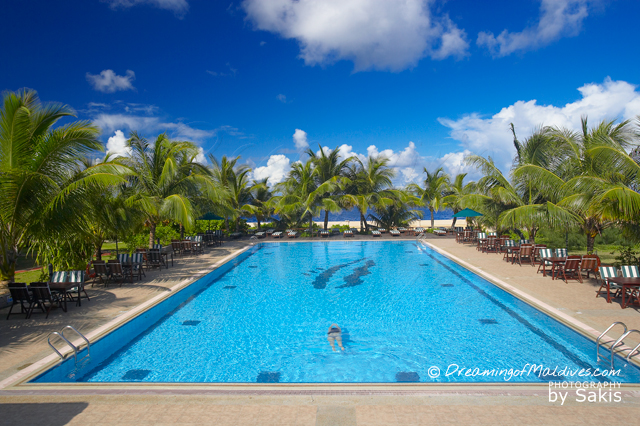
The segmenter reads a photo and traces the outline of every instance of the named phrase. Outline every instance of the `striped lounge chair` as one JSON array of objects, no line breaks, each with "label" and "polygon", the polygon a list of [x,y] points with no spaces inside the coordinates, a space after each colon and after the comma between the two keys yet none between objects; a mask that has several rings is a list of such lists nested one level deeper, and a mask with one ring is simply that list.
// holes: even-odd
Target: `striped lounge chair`
[{"label": "striped lounge chair", "polygon": [[487,235],[487,236],[491,237],[489,236],[496,236],[497,238],[497,232],[488,232]]},{"label": "striped lounge chair", "polygon": [[320,232],[320,236],[324,238],[328,238],[330,235],[330,231],[326,230],[321,230]]},{"label": "striped lounge chair", "polygon": [[625,266],[621,266],[621,268],[622,276],[626,278],[636,278],[640,277],[639,271],[637,266],[633,265],[623,265]]},{"label": "striped lounge chair", "polygon": [[434,229],[433,232],[434,235],[442,236],[446,236],[447,234],[446,230],[440,229]]},{"label": "striped lounge chair", "polygon": [[134,253],[131,255],[132,275],[137,275],[140,280],[142,279],[142,275],[146,277],[144,270],[145,261],[143,253]]},{"label": "striped lounge chair", "polygon": [[273,232],[272,235],[273,238],[282,238],[283,234],[283,232],[281,231],[275,231],[277,232]]},{"label": "striped lounge chair", "polygon": [[599,272],[601,284],[599,289],[596,293],[597,298],[602,292],[605,287],[607,298],[607,302],[611,304],[611,291],[615,290],[614,298],[621,292],[622,286],[614,283],[609,282],[609,279],[618,276],[617,268],[610,266],[599,266]]},{"label": "striped lounge chair", "polygon": [[405,233],[407,230],[408,229],[404,227],[400,227],[396,229],[401,233]]},{"label": "striped lounge chair", "polygon": [[542,268],[543,276],[546,276],[547,270],[546,268],[549,267],[551,268],[553,265],[553,263],[546,260],[546,258],[551,257],[553,257],[553,249],[543,248],[539,250],[540,263],[537,273],[538,271],[539,273]]},{"label": "striped lounge chair", "polygon": [[381,232],[377,230],[373,230],[372,232],[372,236],[375,237],[381,237]]},{"label": "striped lounge chair", "polygon": [[343,237],[345,238],[349,237],[353,237],[354,235],[353,236],[353,231],[349,230],[345,230],[343,233]]},{"label": "striped lounge chair", "polygon": [[266,233],[263,231],[259,231],[261,232],[256,232],[254,235],[256,238],[261,239],[266,237]]},{"label": "striped lounge chair", "polygon": [[378,228],[378,231],[382,233],[386,233],[387,232],[385,228]]},{"label": "striped lounge chair", "polygon": [[299,235],[298,234],[296,231],[292,230],[291,231],[287,233],[288,238],[295,238]]},{"label": "striped lounge chair", "polygon": [[414,231],[417,234],[422,233],[426,232],[425,231],[424,227],[416,227]]},{"label": "striped lounge chair", "polygon": [[394,230],[390,230],[389,232],[392,237],[398,237],[402,234],[401,233],[399,230],[395,229]]}]

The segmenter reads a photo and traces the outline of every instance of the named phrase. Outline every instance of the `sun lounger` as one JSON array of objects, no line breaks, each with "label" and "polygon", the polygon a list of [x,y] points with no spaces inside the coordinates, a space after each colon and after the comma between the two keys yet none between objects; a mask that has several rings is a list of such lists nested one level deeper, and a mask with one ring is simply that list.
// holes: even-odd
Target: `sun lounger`
[{"label": "sun lounger", "polygon": [[446,236],[447,234],[447,232],[443,230],[439,229],[434,229],[433,232],[434,235],[441,236]]},{"label": "sun lounger", "polygon": [[291,231],[287,233],[288,238],[296,238],[298,235],[299,234],[295,231]]},{"label": "sun lounger", "polygon": [[407,230],[408,229],[404,227],[400,227],[396,229],[401,233],[405,233]]},{"label": "sun lounger", "polygon": [[381,232],[376,230],[375,230],[373,231],[372,232],[372,236],[375,237],[381,237]]},{"label": "sun lounger", "polygon": [[353,231],[349,230],[345,230],[343,233],[343,237],[345,238],[349,237],[353,237],[354,235],[353,236]]},{"label": "sun lounger", "polygon": [[265,238],[266,237],[266,233],[262,231],[261,232],[257,232],[253,235],[259,239]]},{"label": "sun lounger", "polygon": [[272,235],[273,238],[282,238],[283,234],[283,232],[279,231],[275,231],[277,232],[273,232]]},{"label": "sun lounger", "polygon": [[395,237],[399,237],[401,234],[401,232],[399,230],[395,229],[394,230],[390,230],[389,232],[391,236]]},{"label": "sun lounger", "polygon": [[332,228],[331,231],[331,235],[340,235],[340,230],[336,228]]},{"label": "sun lounger", "polygon": [[233,232],[235,233],[231,233],[230,236],[233,239],[238,239],[242,237],[242,233],[238,232]]},{"label": "sun lounger", "polygon": [[425,231],[424,227],[416,227],[414,230],[414,232],[417,234],[422,233],[426,232]]},{"label": "sun lounger", "polygon": [[330,236],[330,232],[327,230],[321,230],[320,232],[320,236],[326,238],[328,238]]}]

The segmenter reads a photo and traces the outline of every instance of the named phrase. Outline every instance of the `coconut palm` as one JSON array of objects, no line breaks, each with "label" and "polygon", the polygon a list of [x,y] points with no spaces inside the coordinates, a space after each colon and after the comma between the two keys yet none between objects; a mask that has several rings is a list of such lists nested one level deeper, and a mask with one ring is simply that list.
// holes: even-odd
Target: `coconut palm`
[{"label": "coconut palm", "polygon": [[251,203],[254,207],[253,213],[257,222],[257,229],[260,230],[262,221],[271,216],[272,208],[270,208],[268,202],[272,198],[273,194],[269,188],[268,183],[268,177],[261,180],[254,180],[252,184],[252,196]]},{"label": "coconut palm", "polygon": [[240,156],[230,159],[225,155],[219,160],[210,153],[209,158],[212,165],[211,172],[214,184],[218,188],[221,199],[218,207],[225,219],[225,231],[229,233],[229,217],[234,215],[234,210],[231,206],[233,203],[232,199],[234,196],[230,190],[231,180],[236,179],[237,174],[242,174],[246,175],[250,168],[246,165],[237,165]]},{"label": "coconut palm", "polygon": [[[455,176],[454,180],[447,185],[446,195],[443,199],[444,204],[448,207],[451,208],[454,214],[464,209],[465,207],[462,201],[465,196],[472,194],[476,192],[476,183],[472,181],[465,184],[464,180],[468,173],[460,173]],[[455,226],[457,218],[453,217],[452,227]]]},{"label": "coconut palm", "polygon": [[131,150],[130,156],[118,158],[118,161],[129,168],[132,174],[131,181],[132,193],[126,200],[127,205],[145,213],[145,225],[149,230],[149,247],[152,248],[155,238],[156,226],[163,221],[172,220],[184,225],[188,229],[194,225],[196,210],[191,201],[203,191],[210,193],[216,192],[212,185],[210,171],[203,165],[196,161],[198,150],[196,145],[190,142],[171,141],[166,134],[161,134],[151,143],[133,131],[126,144]]},{"label": "coconut palm", "polygon": [[[330,181],[335,178],[341,180],[347,176],[349,164],[353,158],[348,158],[340,161],[340,150],[338,146],[327,154],[322,146],[319,146],[319,154],[314,153],[309,147],[306,153],[308,154],[314,166],[316,179],[319,185],[325,182]],[[340,186],[337,186],[338,193],[331,193],[323,194],[323,198],[332,197],[337,201],[340,197]],[[324,209],[324,230],[328,228],[329,209]]]},{"label": "coconut palm", "polygon": [[392,184],[392,179],[395,175],[394,170],[388,166],[389,159],[385,157],[380,156],[376,157],[369,157],[364,163],[359,159],[355,157],[353,165],[348,172],[348,177],[351,181],[345,190],[346,194],[343,201],[347,207],[357,206],[360,214],[361,229],[363,223],[367,233],[369,231],[369,227],[366,217],[367,211],[375,207],[382,207],[391,205],[400,198],[397,190],[393,189]]},{"label": "coconut palm", "polygon": [[0,112],[0,281],[6,284],[14,278],[17,256],[27,245],[42,237],[41,231],[55,232],[60,236],[75,231],[81,222],[76,216],[69,214],[74,205],[66,202],[90,183],[106,185],[123,181],[117,166],[99,164],[88,168],[81,173],[74,173],[75,167],[85,157],[104,150],[103,145],[97,138],[100,130],[86,121],[77,121],[55,128],[56,123],[63,117],[75,117],[73,110],[66,105],[52,104],[41,104],[35,91],[26,89],[18,92],[9,92],[4,95],[2,108]]},{"label": "coconut palm", "polygon": [[[635,220],[640,200],[633,188],[637,183],[637,163],[627,154],[627,150],[633,145],[634,136],[628,120],[617,124],[613,121],[603,121],[593,128],[589,128],[587,119],[583,118],[580,132],[557,128],[551,129],[552,140],[550,146],[561,158],[556,167],[545,167],[535,164],[523,164],[514,171],[514,176],[531,182],[541,194],[554,202],[550,217],[559,220],[565,227],[569,221],[575,226],[579,226],[586,236],[588,253],[593,251],[595,238],[603,230],[620,220]],[[520,221],[527,212],[512,216],[511,222]]]},{"label": "coconut palm", "polygon": [[449,181],[449,177],[441,166],[432,172],[425,168],[424,171],[427,175],[424,181],[424,187],[414,184],[409,185],[408,190],[420,198],[421,202],[429,208],[431,220],[431,228],[433,229],[435,224],[434,219],[434,213],[442,209],[445,204],[444,200]]},{"label": "coconut palm", "polygon": [[423,212],[414,208],[420,203],[420,199],[405,191],[396,190],[392,196],[393,202],[390,204],[383,203],[375,205],[373,210],[375,214],[369,214],[370,218],[380,227],[388,229],[395,227],[404,226],[414,221],[422,218]]},{"label": "coconut palm", "polygon": [[336,176],[327,181],[318,184],[314,163],[310,160],[303,164],[295,162],[285,181],[276,186],[281,195],[273,197],[270,203],[276,213],[287,218],[290,223],[298,223],[308,220],[311,236],[313,232],[313,217],[319,215],[322,210],[334,212],[342,210],[339,204],[329,195],[340,189],[340,179]]}]

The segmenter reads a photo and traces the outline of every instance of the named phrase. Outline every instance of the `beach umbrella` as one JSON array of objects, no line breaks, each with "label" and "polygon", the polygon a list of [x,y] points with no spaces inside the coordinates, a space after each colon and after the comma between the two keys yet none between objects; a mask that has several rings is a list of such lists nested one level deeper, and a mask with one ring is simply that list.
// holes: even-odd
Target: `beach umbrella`
[{"label": "beach umbrella", "polygon": [[480,213],[470,209],[466,208],[453,215],[453,217],[458,218],[465,217],[463,218],[474,217],[482,216],[484,215]]}]

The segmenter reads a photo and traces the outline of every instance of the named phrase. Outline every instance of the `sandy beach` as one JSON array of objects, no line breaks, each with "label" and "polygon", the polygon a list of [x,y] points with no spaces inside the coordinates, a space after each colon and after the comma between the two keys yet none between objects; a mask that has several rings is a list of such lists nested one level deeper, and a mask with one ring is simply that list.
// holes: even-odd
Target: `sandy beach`
[{"label": "sandy beach", "polygon": [[[357,220],[346,221],[329,221],[328,224],[329,228],[335,225],[348,225],[352,227],[358,228],[360,226],[360,222]],[[420,220],[412,222],[409,226],[416,227],[422,226],[426,228],[431,226],[431,219],[425,220]],[[434,220],[435,227],[444,227],[448,228],[451,227],[452,219],[445,219],[443,220]],[[458,219],[456,222],[456,226],[466,226],[466,219]],[[323,221],[314,221],[317,225],[322,227],[324,223]],[[249,226],[255,227],[257,223],[253,222],[248,222]],[[373,223],[369,222],[370,226]]]}]

